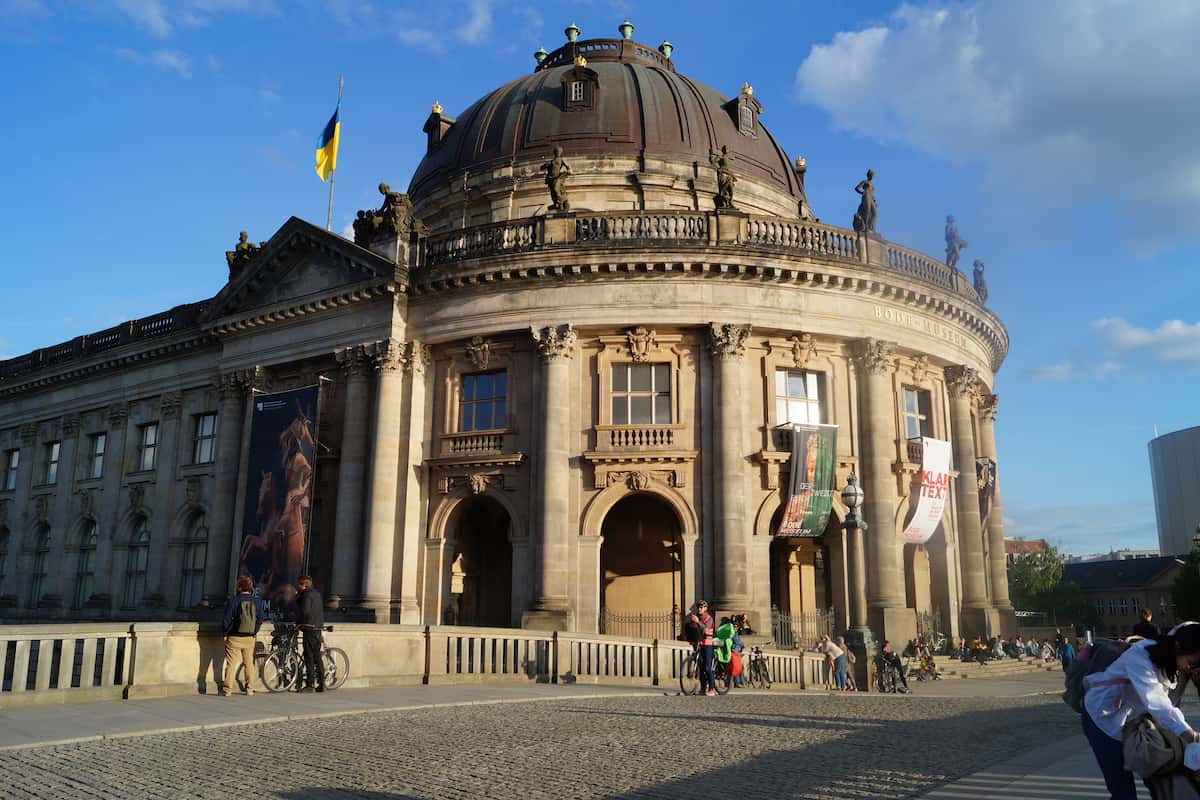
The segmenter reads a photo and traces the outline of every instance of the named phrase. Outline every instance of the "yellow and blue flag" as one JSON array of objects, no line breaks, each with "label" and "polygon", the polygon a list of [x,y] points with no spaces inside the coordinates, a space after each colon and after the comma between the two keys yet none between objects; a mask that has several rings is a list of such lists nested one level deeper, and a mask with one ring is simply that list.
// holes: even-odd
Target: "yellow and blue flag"
[{"label": "yellow and blue flag", "polygon": [[340,134],[340,102],[334,113],[324,129],[317,143],[315,171],[323,182],[328,180],[330,173],[336,169],[337,158]]}]

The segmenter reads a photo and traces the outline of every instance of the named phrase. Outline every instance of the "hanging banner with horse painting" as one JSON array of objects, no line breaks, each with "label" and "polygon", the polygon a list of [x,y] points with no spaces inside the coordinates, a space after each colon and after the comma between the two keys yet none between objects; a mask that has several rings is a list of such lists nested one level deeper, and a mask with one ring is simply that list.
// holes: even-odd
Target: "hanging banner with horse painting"
[{"label": "hanging banner with horse painting", "polygon": [[776,536],[818,537],[824,534],[836,491],[834,486],[837,426],[828,425],[812,425],[796,424],[792,426],[793,445],[790,466],[789,494]]},{"label": "hanging banner with horse painting", "polygon": [[278,393],[255,395],[253,405],[250,434],[246,502],[243,516],[238,575],[252,577],[260,596],[274,600],[289,590],[306,567],[311,500],[315,459],[315,443],[318,385]]}]

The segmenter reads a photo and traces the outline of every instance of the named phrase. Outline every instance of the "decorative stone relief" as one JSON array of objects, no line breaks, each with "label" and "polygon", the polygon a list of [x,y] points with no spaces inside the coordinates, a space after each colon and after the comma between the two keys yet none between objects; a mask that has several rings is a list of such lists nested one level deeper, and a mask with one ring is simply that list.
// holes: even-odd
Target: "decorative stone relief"
[{"label": "decorative stone relief", "polygon": [[539,329],[531,328],[531,333],[540,355],[547,361],[558,359],[568,359],[573,356],[577,340],[577,334],[572,325],[566,324],[557,326],[549,326]]},{"label": "decorative stone relief", "polygon": [[948,390],[953,398],[969,398],[976,390],[978,382],[977,372],[974,368],[963,365],[952,365],[944,368],[944,373]]},{"label": "decorative stone relief", "polygon": [[751,326],[731,323],[723,323],[709,322],[710,348],[715,356],[722,359],[739,358],[743,356],[745,351],[745,342],[750,333]]},{"label": "decorative stone relief", "polygon": [[179,416],[182,405],[182,394],[177,392],[171,392],[162,394],[160,401],[160,411],[162,419],[173,419]]},{"label": "decorative stone relief", "polygon": [[35,523],[43,523],[47,522],[49,506],[49,495],[39,495],[34,498],[32,506],[32,521]]},{"label": "decorative stone relief", "polygon": [[481,474],[473,474],[468,477],[468,483],[472,494],[477,495],[484,493],[488,486],[488,476]]},{"label": "decorative stone relief", "polygon": [[381,373],[395,372],[404,367],[406,360],[406,348],[404,343],[392,338],[387,338],[366,345],[366,349],[377,371]]},{"label": "decorative stone relief", "polygon": [[507,490],[503,473],[486,474],[482,473],[472,473],[467,475],[450,475],[441,479],[439,487],[440,492],[445,494],[456,488],[464,488],[473,495],[479,495],[484,493],[490,488],[498,490]]},{"label": "decorative stone relief", "polygon": [[994,423],[997,415],[998,407],[998,394],[983,393],[980,397],[978,406],[978,410],[981,418],[990,422]]},{"label": "decorative stone relief", "polygon": [[426,368],[432,361],[432,357],[430,348],[417,340],[409,340],[406,345],[405,357],[406,361],[406,367],[411,374],[420,375],[424,374]]},{"label": "decorative stone relief", "polygon": [[271,389],[271,377],[266,368],[260,366],[256,366],[251,368],[239,371],[238,375],[244,387],[251,390],[259,392],[269,392]]},{"label": "decorative stone relief", "polygon": [[928,380],[929,374],[929,360],[927,355],[917,355],[914,359],[911,369],[912,379],[915,384],[921,384]]},{"label": "decorative stone relief", "polygon": [[79,413],[70,413],[63,416],[61,422],[61,428],[62,432],[65,437],[73,437],[77,435],[80,429],[81,419]]},{"label": "decorative stone relief", "polygon": [[242,379],[240,372],[231,372],[221,374],[215,377],[213,382],[216,387],[219,398],[223,401],[228,400],[240,400],[244,394],[245,385]]},{"label": "decorative stone relief", "polygon": [[886,374],[891,368],[896,347],[895,343],[871,338],[854,341],[852,348],[853,357],[858,368],[869,374],[879,375]]},{"label": "decorative stone relief", "polygon": [[187,479],[185,486],[185,502],[188,507],[194,508],[200,504],[202,484],[200,477],[191,477]]},{"label": "decorative stone relief", "polygon": [[680,471],[675,469],[640,470],[612,469],[598,471],[598,475],[603,479],[596,482],[596,489],[622,484],[634,491],[646,491],[653,483],[668,487],[677,488],[685,485],[685,481],[680,477]]},{"label": "decorative stone relief", "polygon": [[82,489],[75,492],[79,498],[79,513],[83,516],[92,516],[94,512],[94,495],[93,491],[86,489]]},{"label": "decorative stone relief", "polygon": [[142,510],[143,506],[145,489],[142,484],[132,484],[128,487],[129,499],[129,506],[130,510],[136,512]]},{"label": "decorative stone relief", "polygon": [[353,223],[354,243],[367,248],[374,242],[409,235],[414,222],[411,216],[411,202],[406,194],[392,191],[386,182],[381,182],[377,188],[383,198],[381,206],[375,210],[359,210]]},{"label": "decorative stone relief", "polygon": [[466,356],[472,365],[476,370],[487,370],[491,352],[491,344],[486,340],[479,336],[474,336],[465,347]]},{"label": "decorative stone relief", "polygon": [[36,439],[38,431],[38,425],[35,423],[28,423],[20,426],[20,438],[23,445],[28,446],[32,445]]},{"label": "decorative stone relief", "polygon": [[340,348],[335,351],[335,359],[347,377],[363,377],[368,375],[372,366],[372,362],[364,344]]},{"label": "decorative stone relief", "polygon": [[113,403],[108,407],[107,414],[110,429],[117,430],[124,429],[128,420],[129,408],[127,403]]},{"label": "decorative stone relief", "polygon": [[629,474],[626,481],[630,489],[638,491],[642,491],[648,488],[650,484],[650,476],[648,472],[642,471],[634,471]]},{"label": "decorative stone relief", "polygon": [[805,368],[812,359],[816,358],[817,353],[812,334],[806,333],[801,333],[788,338],[792,343],[792,353],[794,366],[798,368]]},{"label": "decorative stone relief", "polygon": [[627,343],[632,361],[636,363],[646,362],[650,353],[656,346],[656,331],[640,326],[627,331]]}]

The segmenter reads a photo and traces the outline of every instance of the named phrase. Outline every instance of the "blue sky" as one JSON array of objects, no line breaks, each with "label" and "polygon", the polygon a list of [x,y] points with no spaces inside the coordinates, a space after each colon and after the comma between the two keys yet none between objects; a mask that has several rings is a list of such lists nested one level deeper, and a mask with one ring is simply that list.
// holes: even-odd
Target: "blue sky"
[{"label": "blue sky", "polygon": [[347,226],[355,209],[377,205],[376,183],[405,186],[424,149],[423,123],[435,99],[453,116],[498,84],[531,69],[536,47],[556,48],[571,20],[589,37],[611,37],[626,16],[636,24],[635,39],[653,45],[669,38],[679,70],[732,95],[747,80],[765,107],[763,120],[790,155],[807,157],[809,200],[821,219],[848,226],[858,199],[851,189],[868,166],[875,170],[881,232],[889,238],[940,256],[944,216],[953,212],[970,246],[963,257],[986,260],[992,307],[1008,325],[1013,346],[998,378],[1000,471],[1009,536],[1046,537],[1074,553],[1157,545],[1146,445],[1153,434],[1198,424],[1200,377],[1200,105],[1196,101],[1200,4],[1085,0],[894,4],[857,2],[722,4],[609,3],[537,4],[480,0],[416,3],[256,0],[0,0],[6,167],[1,213],[7,310],[0,331],[0,355],[10,356],[215,294],[227,275],[223,254],[242,228],[265,240],[291,215],[323,222],[327,188],[312,173],[314,141],[333,108],[339,72],[346,78],[334,228]]}]

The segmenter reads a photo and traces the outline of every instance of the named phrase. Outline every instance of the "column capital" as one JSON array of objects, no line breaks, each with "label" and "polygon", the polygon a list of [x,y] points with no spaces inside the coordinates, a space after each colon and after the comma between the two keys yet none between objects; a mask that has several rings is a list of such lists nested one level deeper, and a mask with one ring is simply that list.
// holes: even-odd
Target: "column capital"
[{"label": "column capital", "polygon": [[271,388],[270,376],[266,368],[259,366],[255,366],[251,368],[242,370],[238,374],[244,386],[252,391],[265,392],[269,392]]},{"label": "column capital", "polygon": [[415,339],[407,342],[405,355],[407,371],[414,375],[423,375],[427,366],[432,362],[431,350],[428,346]]},{"label": "column capital", "polygon": [[178,417],[182,404],[182,394],[178,392],[166,392],[161,395],[160,400],[160,414],[163,419],[172,419]]},{"label": "column capital", "polygon": [[560,359],[568,359],[573,357],[578,335],[571,324],[565,324],[556,326],[547,326],[540,329],[531,327],[531,334],[542,358],[548,362]]},{"label": "column capital", "polygon": [[20,437],[23,445],[28,446],[32,445],[36,440],[39,426],[35,423],[26,423],[20,427]]},{"label": "column capital", "polygon": [[978,409],[980,417],[984,420],[990,423],[994,423],[997,415],[998,405],[998,395],[993,393],[983,393],[980,397],[978,404]]},{"label": "column capital", "polygon": [[78,434],[81,422],[79,413],[68,413],[62,417],[60,425],[62,434],[67,437],[73,437]]},{"label": "column capital", "polygon": [[406,359],[404,343],[396,339],[388,338],[369,343],[366,347],[366,351],[372,361],[377,372],[381,375],[397,372],[405,365]]},{"label": "column capital", "polygon": [[718,359],[730,359],[741,358],[745,351],[745,342],[751,331],[750,324],[723,323],[709,322],[709,346],[712,353]]},{"label": "column capital", "polygon": [[896,349],[896,343],[872,338],[863,338],[851,343],[852,357],[858,369],[869,374],[878,375],[886,374],[892,367],[894,354]]},{"label": "column capital", "polygon": [[245,386],[240,372],[235,371],[217,374],[213,379],[213,384],[217,391],[218,396],[222,401],[229,400],[240,400],[244,394]]},{"label": "column capital", "polygon": [[110,428],[116,430],[124,429],[128,420],[129,410],[128,404],[123,402],[118,402],[110,405],[107,410],[107,417]]},{"label": "column capital", "polygon": [[951,397],[960,399],[969,398],[977,390],[978,380],[977,369],[964,365],[951,365],[944,368],[944,374],[947,387],[950,393]]},{"label": "column capital", "polygon": [[370,372],[373,360],[371,355],[368,351],[368,345],[360,344],[336,349],[334,354],[336,360],[344,374],[349,378],[359,378],[366,377]]}]

